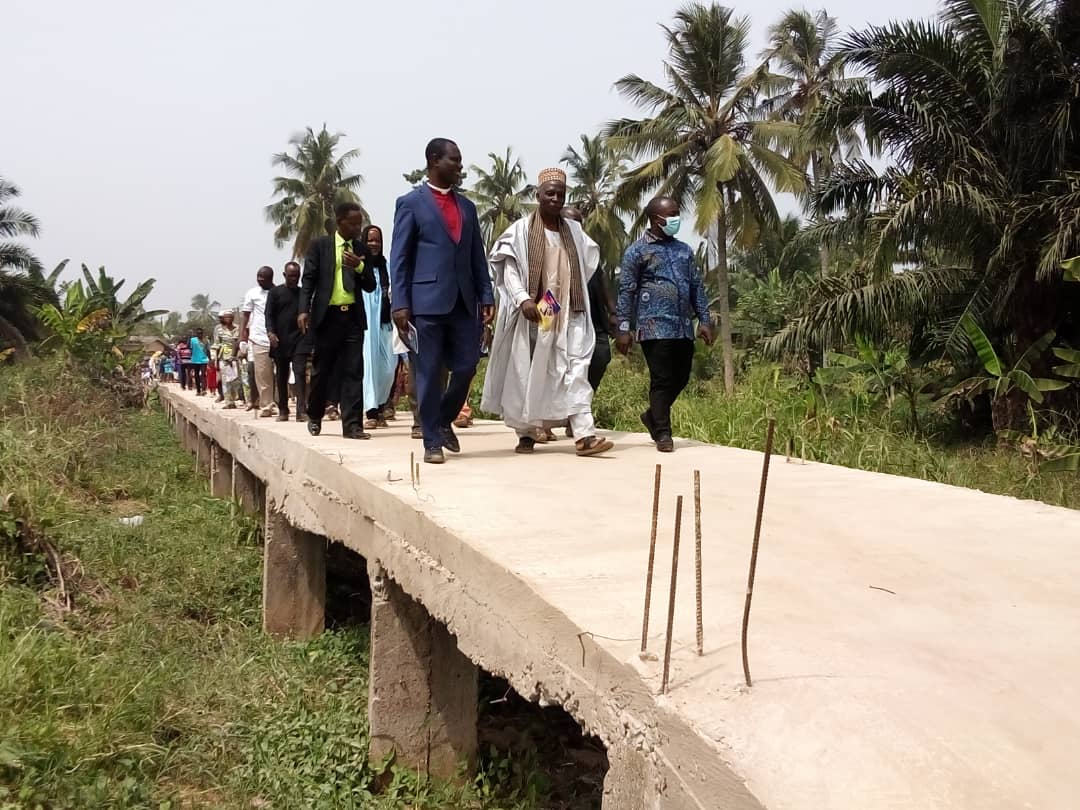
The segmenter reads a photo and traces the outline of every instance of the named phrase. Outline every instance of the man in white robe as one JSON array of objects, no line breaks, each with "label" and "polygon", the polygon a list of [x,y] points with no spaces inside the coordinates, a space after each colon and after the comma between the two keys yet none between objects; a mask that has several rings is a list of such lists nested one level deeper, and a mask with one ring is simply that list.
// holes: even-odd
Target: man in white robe
[{"label": "man in white robe", "polygon": [[577,222],[561,217],[566,195],[566,175],[560,168],[541,171],[537,191],[538,208],[533,214],[514,223],[497,241],[489,256],[498,295],[498,310],[495,333],[486,374],[481,409],[500,415],[519,437],[516,453],[531,453],[535,449],[535,430],[570,421],[578,455],[591,456],[612,449],[612,442],[597,435],[591,409],[593,391],[587,376],[596,338],[590,317],[587,284],[598,265],[599,251]]}]

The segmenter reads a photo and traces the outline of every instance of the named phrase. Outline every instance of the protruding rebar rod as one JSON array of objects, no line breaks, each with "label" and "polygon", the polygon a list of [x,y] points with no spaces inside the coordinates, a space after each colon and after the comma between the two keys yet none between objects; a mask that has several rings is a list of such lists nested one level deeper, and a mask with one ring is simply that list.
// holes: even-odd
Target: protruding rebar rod
[{"label": "protruding rebar rod", "polygon": [[668,689],[676,593],[683,499],[680,494],[677,498],[674,533],[673,553],[669,599],[669,604],[662,684],[662,693],[667,695]]},{"label": "protruding rebar rod", "polygon": [[748,687],[752,686],[747,649],[748,625],[754,585],[760,537],[770,461],[772,450],[775,426],[775,419],[770,419],[768,425],[757,509],[755,526],[742,625],[741,647],[742,651],[742,659],[745,681]]},{"label": "protruding rebar rod", "polygon": [[702,595],[702,534],[701,511],[700,471],[694,470],[695,525],[695,533],[696,619],[696,639],[698,656],[703,656],[703,618]]},{"label": "protruding rebar rod", "polygon": [[651,601],[651,592],[654,568],[658,520],[659,500],[661,484],[662,468],[661,464],[655,464],[654,493],[649,554],[648,558],[641,643],[641,653],[647,652],[648,631]]}]

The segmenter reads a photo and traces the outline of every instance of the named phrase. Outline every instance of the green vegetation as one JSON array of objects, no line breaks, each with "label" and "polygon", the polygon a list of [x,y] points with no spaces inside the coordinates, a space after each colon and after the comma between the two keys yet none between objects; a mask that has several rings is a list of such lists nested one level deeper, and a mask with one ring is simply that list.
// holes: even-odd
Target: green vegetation
[{"label": "green vegetation", "polygon": [[[519,808],[586,807],[549,799],[550,784],[532,751],[514,757],[491,751],[478,776],[461,789],[440,785],[366,759],[367,626],[340,628],[308,643],[282,643],[262,635],[260,609],[261,554],[258,524],[224,501],[212,499],[159,412],[119,410],[109,394],[55,363],[36,362],[0,371],[0,686],[0,808],[309,808]],[[143,515],[141,526],[122,526],[120,518]]]},{"label": "green vegetation", "polygon": [[332,233],[335,206],[344,202],[360,202],[357,193],[364,180],[361,175],[350,173],[349,166],[359,155],[359,150],[351,149],[339,155],[335,152],[344,133],[330,133],[324,124],[319,133],[309,127],[302,133],[294,135],[289,142],[291,151],[273,155],[273,165],[282,169],[286,174],[274,178],[274,195],[278,199],[265,209],[266,218],[277,227],[274,233],[275,245],[280,248],[291,242],[293,258],[304,256],[311,241],[325,233]]},{"label": "green vegetation", "polygon": [[[1080,388],[1058,361],[1080,352],[1080,218],[1080,93],[1080,14],[1069,0],[943,0],[937,20],[904,20],[848,32],[826,10],[786,12],[768,28],[768,44],[758,55],[751,52],[750,19],[719,3],[689,1],[660,26],[668,52],[652,72],[631,73],[614,82],[619,93],[644,111],[644,117],[616,119],[563,153],[570,180],[568,201],[583,210],[585,229],[601,247],[601,269],[609,273],[642,224],[641,207],[654,194],[671,195],[696,216],[697,252],[719,328],[720,363],[700,366],[723,377],[722,393],[738,398],[739,375],[763,364],[780,363],[795,390],[812,384],[818,401],[855,369],[878,376],[877,407],[891,406],[898,393],[909,405],[907,429],[913,442],[926,439],[919,408],[934,399],[941,405],[934,418],[942,432],[981,441],[992,436],[1024,452],[1055,436],[1055,453],[1079,443]],[[509,149],[488,153],[488,166],[472,166],[473,182],[462,190],[476,201],[487,240],[530,210],[528,171]],[[775,199],[777,192],[795,193],[803,218],[781,217]],[[986,346],[1002,364],[1004,384],[976,384],[988,374]],[[404,175],[419,183],[422,169]]]},{"label": "green vegetation", "polygon": [[625,157],[602,136],[589,137],[583,134],[580,138],[580,147],[568,145],[562,159],[568,171],[568,187],[567,203],[578,208],[584,219],[584,228],[599,247],[601,270],[609,273],[616,268],[629,241],[626,224],[616,200],[617,189],[623,178],[625,169]]},{"label": "green vegetation", "polygon": [[[993,438],[971,441],[951,414],[926,396],[915,393],[920,432],[910,430],[911,402],[901,382],[891,383],[888,375],[865,367],[856,369],[834,384],[819,389],[775,366],[758,365],[745,374],[733,396],[722,395],[720,380],[703,378],[720,359],[701,348],[695,365],[699,372],[672,410],[675,435],[762,451],[768,417],[777,418],[776,452],[801,459],[928,480],[1076,508],[1080,506],[1080,492],[1075,475],[1053,471],[1067,468],[1068,461],[1039,471],[1034,440],[1001,445]],[[613,361],[593,405],[599,424],[617,429],[641,432],[639,416],[647,400],[647,380],[640,355]],[[1059,433],[1042,437],[1043,445],[1052,445],[1059,456],[1074,459]],[[878,361],[887,368],[898,358]]]},{"label": "green vegetation", "polygon": [[750,26],[748,17],[735,17],[732,9],[714,4],[688,3],[676,13],[673,25],[664,28],[670,54],[664,65],[668,88],[631,73],[615,82],[619,93],[654,114],[650,118],[614,120],[606,129],[615,146],[645,161],[627,174],[619,195],[628,207],[655,193],[673,197],[696,212],[698,232],[715,231],[716,261],[711,271],[715,284],[725,391],[731,393],[735,385],[733,334],[729,304],[728,240],[744,245],[754,244],[763,229],[776,229],[780,220],[770,188],[783,192],[803,192],[806,186],[805,172],[792,160],[798,144],[799,124],[763,113],[758,97],[768,73],[765,65],[746,71]]},{"label": "green vegetation", "polygon": [[[841,35],[827,12],[786,14],[769,29],[769,47],[756,59],[749,53],[748,20],[717,4],[687,3],[663,29],[669,51],[654,80],[631,73],[615,85],[646,117],[613,122],[564,152],[571,192],[609,272],[640,224],[631,225],[650,194],[668,193],[697,214],[698,256],[721,327],[717,349],[698,348],[693,384],[675,406],[675,432],[696,439],[760,450],[767,418],[777,418],[779,452],[802,459],[915,477],[1077,508],[1080,462],[1080,12],[1071,0],[945,0],[935,22],[902,21]],[[0,729],[0,808],[177,807],[570,807],[552,797],[532,753],[486,760],[478,777],[462,789],[436,785],[365,759],[365,629],[344,627],[306,644],[273,643],[260,633],[258,525],[210,497],[158,414],[120,408],[143,400],[121,346],[132,332],[154,328],[142,306],[154,280],[143,281],[125,300],[105,270],[60,284],[66,261],[49,274],[22,240],[39,236],[39,220],[12,204],[20,189],[0,177]],[[265,215],[297,256],[326,228],[335,203],[355,197],[363,179],[348,167],[359,155],[324,127],[297,135],[273,163],[282,169]],[[509,149],[489,153],[490,169],[473,166],[471,188],[489,239],[529,209],[527,173]],[[637,432],[647,386],[640,356],[615,360],[593,406],[601,425]],[[203,294],[163,325],[169,335],[210,323],[218,304]],[[773,194],[795,191],[804,219],[780,218]],[[135,513],[145,517],[141,527],[119,523]]]},{"label": "green vegetation", "polygon": [[480,224],[487,244],[490,248],[509,225],[524,215],[536,188],[528,182],[520,160],[512,155],[512,150],[509,146],[503,156],[491,153],[487,156],[491,162],[491,171],[475,166],[469,169],[477,175],[470,194],[477,205]]}]

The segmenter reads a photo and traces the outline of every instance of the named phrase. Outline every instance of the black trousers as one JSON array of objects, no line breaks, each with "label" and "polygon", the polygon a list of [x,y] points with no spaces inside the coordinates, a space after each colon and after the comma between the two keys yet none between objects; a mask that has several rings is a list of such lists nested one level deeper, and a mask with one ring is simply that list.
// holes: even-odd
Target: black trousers
[{"label": "black trousers", "polygon": [[296,381],[294,385],[296,395],[298,415],[306,415],[307,387],[306,369],[308,354],[294,354],[290,356],[277,356],[278,352],[273,359],[275,383],[275,391],[279,415],[289,416],[289,386],[288,381],[291,370]]},{"label": "black trousers", "polygon": [[180,371],[180,384],[182,389],[186,390],[191,382],[190,376],[192,367],[191,363],[182,363],[179,365]]},{"label": "black trousers", "polygon": [[672,405],[684,389],[689,381],[694,354],[694,341],[689,339],[660,339],[641,341],[641,345],[650,373],[649,409],[657,437],[671,437],[670,413]]},{"label": "black trousers", "polygon": [[363,378],[364,374],[362,304],[357,303],[344,310],[337,306],[329,306],[315,334],[315,349],[310,394],[308,400],[308,419],[321,422],[325,414],[329,391],[335,379],[340,386],[340,409],[343,434],[362,430],[363,408]]},{"label": "black trousers", "polygon": [[611,359],[611,352],[609,336],[606,332],[596,332],[596,342],[588,373],[588,379],[593,391],[597,391]]},{"label": "black trousers", "polygon": [[308,368],[311,355],[309,349],[305,348],[292,357],[292,368],[295,379],[294,388],[296,396],[298,415],[307,419],[309,395],[309,381]]},{"label": "black trousers", "polygon": [[203,363],[194,363],[190,365],[193,386],[200,395],[206,391],[206,374],[207,364]]}]

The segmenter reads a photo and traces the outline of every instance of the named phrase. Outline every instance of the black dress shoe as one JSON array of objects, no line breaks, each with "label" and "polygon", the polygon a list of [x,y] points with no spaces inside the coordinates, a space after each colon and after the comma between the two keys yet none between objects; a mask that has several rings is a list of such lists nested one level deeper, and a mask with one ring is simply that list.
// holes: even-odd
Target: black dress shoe
[{"label": "black dress shoe", "polygon": [[427,449],[424,454],[424,462],[431,464],[441,464],[445,463],[445,456],[441,448]]},{"label": "black dress shoe", "polygon": [[321,433],[321,421],[313,420],[308,420],[308,432],[313,436],[319,436]]},{"label": "black dress shoe", "polygon": [[460,444],[452,428],[448,427],[444,427],[442,433],[442,444],[445,449],[453,453],[460,453]]},{"label": "black dress shoe", "polygon": [[343,437],[347,439],[360,440],[367,440],[371,439],[371,434],[364,431],[364,430],[357,428],[343,433]]}]

